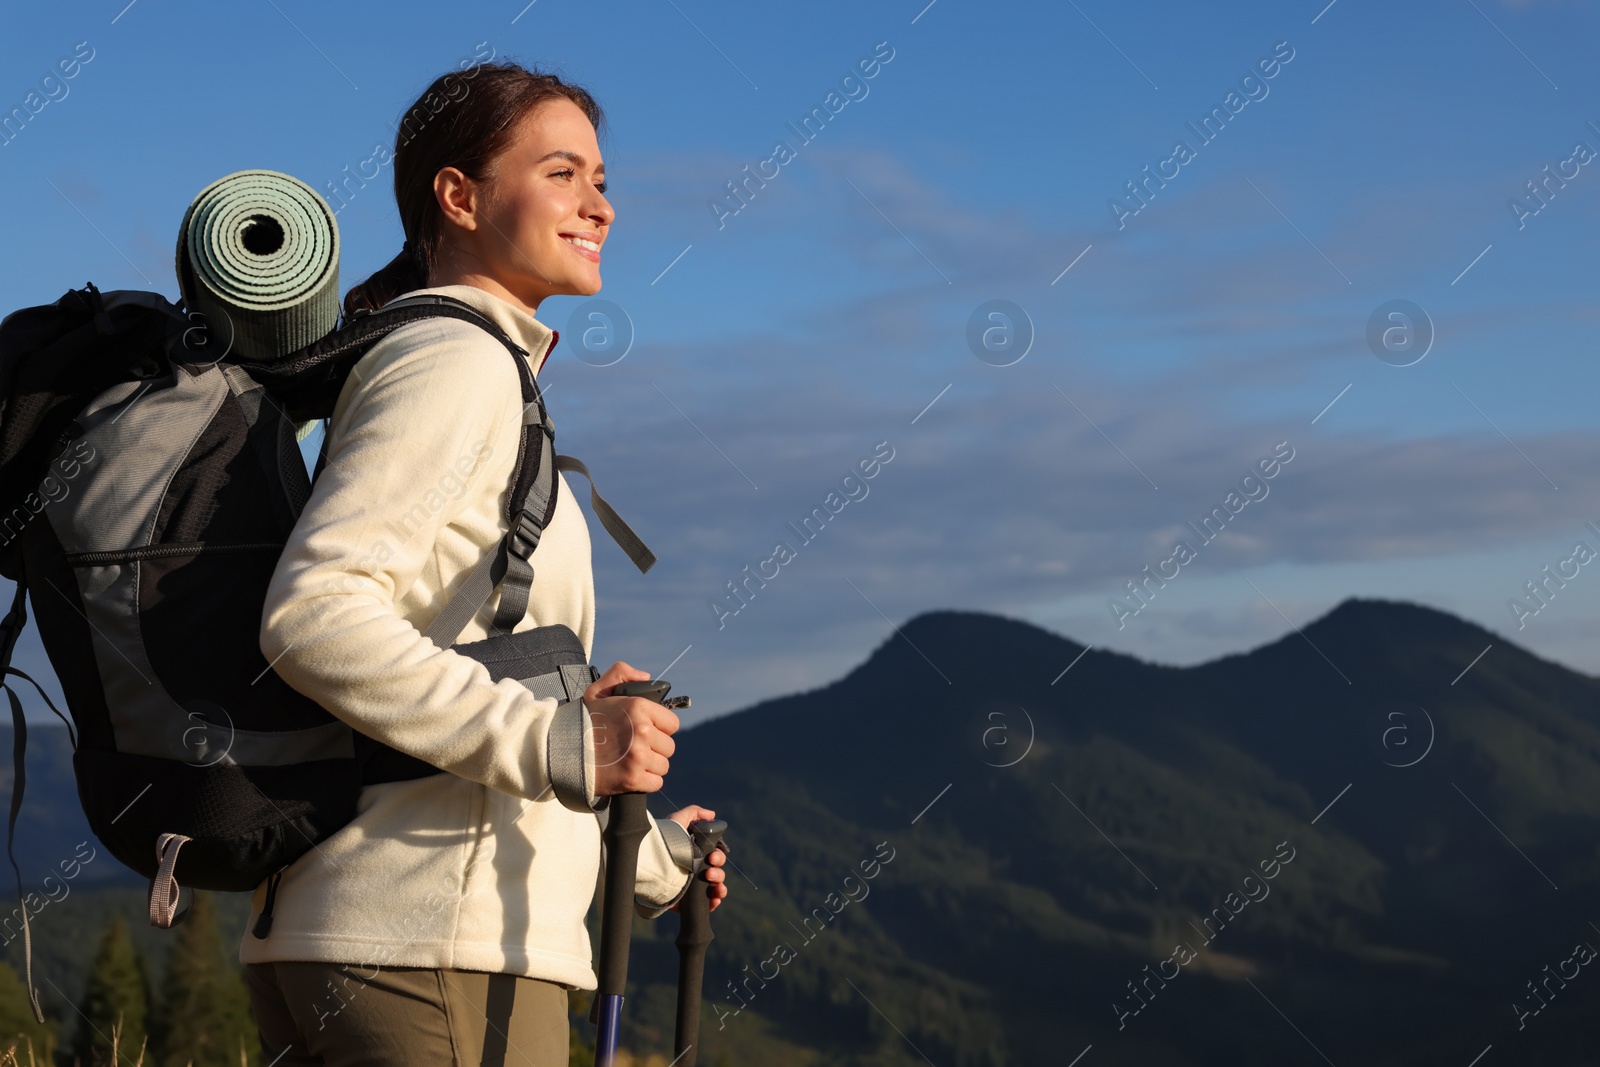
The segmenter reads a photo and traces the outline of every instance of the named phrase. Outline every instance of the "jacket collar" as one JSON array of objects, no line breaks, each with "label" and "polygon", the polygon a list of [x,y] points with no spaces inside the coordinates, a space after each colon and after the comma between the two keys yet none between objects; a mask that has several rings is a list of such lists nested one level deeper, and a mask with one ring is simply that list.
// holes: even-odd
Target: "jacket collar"
[{"label": "jacket collar", "polygon": [[485,314],[504,330],[515,342],[528,351],[530,366],[536,376],[558,340],[559,333],[538,320],[533,314],[480,287],[468,284],[454,284],[438,287],[413,290],[401,295],[408,296],[427,294],[449,296],[468,304]]}]

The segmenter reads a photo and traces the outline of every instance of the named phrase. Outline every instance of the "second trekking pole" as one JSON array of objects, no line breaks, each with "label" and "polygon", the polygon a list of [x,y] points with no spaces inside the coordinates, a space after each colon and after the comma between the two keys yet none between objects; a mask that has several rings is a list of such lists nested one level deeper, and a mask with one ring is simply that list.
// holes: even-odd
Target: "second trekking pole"
[{"label": "second trekking pole", "polygon": [[[595,1067],[614,1067],[620,1032],[621,1009],[626,985],[639,845],[651,826],[644,793],[629,793],[612,796],[603,837],[606,861],[606,875],[603,889],[596,1010],[597,1033]],[[671,684],[654,680],[619,684],[612,692],[612,696],[638,696],[664,703]],[[688,707],[687,698],[675,698],[670,706]]]},{"label": "second trekking pole", "polygon": [[722,839],[726,829],[725,820],[691,822],[690,831],[694,845],[696,865],[690,886],[680,906],[680,927],[676,942],[679,952],[678,995],[673,1067],[696,1067],[698,1055],[699,1024],[705,956],[713,936],[709,917],[711,884],[704,879],[704,871],[710,869],[709,858],[714,850],[729,851]]}]

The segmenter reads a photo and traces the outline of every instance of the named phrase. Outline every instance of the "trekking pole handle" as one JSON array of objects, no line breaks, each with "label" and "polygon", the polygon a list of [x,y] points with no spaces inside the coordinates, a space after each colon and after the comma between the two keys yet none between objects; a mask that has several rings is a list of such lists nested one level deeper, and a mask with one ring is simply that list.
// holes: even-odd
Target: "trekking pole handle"
[{"label": "trekking pole handle", "polygon": [[653,700],[659,703],[664,703],[667,692],[671,690],[671,683],[656,679],[651,680],[619,683],[611,692],[610,696],[636,696]]},{"label": "trekking pole handle", "polygon": [[[607,824],[603,835],[606,851],[607,874],[604,889],[601,928],[597,1007],[604,996],[621,996],[625,991],[629,952],[639,844],[651,827],[644,793],[626,793],[612,796]],[[637,696],[663,703],[671,685],[667,681],[622,682],[612,690],[611,696]]]},{"label": "trekking pole handle", "polygon": [[617,794],[611,798],[608,822],[603,836],[606,852],[607,874],[605,882],[600,942],[599,995],[620,995],[625,991],[628,963],[639,844],[649,829],[646,795],[642,793]]},{"label": "trekking pole handle", "polygon": [[728,850],[722,839],[727,827],[726,820],[701,820],[690,823],[689,831],[694,843],[698,858],[708,857],[712,851],[720,849],[726,853]]},{"label": "trekking pole handle", "polygon": [[[645,793],[619,793],[610,800],[611,812],[605,823],[605,900],[600,918],[600,986],[597,997],[620,997],[627,984],[627,950],[634,923],[634,884],[638,876],[638,844],[650,830],[650,813],[645,805]],[[648,701],[664,702],[672,682],[652,681],[626,681],[610,691],[612,696],[642,696]]]}]

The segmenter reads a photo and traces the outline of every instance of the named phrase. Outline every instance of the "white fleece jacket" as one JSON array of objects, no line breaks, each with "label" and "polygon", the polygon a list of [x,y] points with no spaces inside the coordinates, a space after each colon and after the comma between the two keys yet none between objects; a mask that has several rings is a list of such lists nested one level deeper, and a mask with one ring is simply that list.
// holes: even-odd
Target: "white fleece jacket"
[{"label": "white fleece jacket", "polygon": [[[250,932],[265,903],[266,883],[256,889],[240,953],[241,962],[310,961],[452,968],[521,974],[577,988],[597,987],[584,919],[601,873],[600,819],[593,811],[593,741],[583,704],[539,697],[511,678],[493,683],[482,663],[432,643],[422,632],[468,573],[504,534],[503,511],[521,432],[522,401],[512,353],[479,326],[446,317],[402,326],[372,348],[353,368],[328,425],[327,461],[271,579],[261,626],[261,651],[287,683],[359,731],[450,773],[363,788],[356,818],[285,869],[275,898],[270,935],[260,940]],[[569,626],[592,655],[594,600],[588,529],[575,495],[562,478],[555,513],[531,559],[535,574],[521,630],[559,623]],[[661,819],[640,847],[636,896],[640,913],[652,918],[676,901],[688,884],[689,840],[677,824]],[[476,286],[453,285],[416,291],[454,296],[485,312],[525,349],[537,373],[557,336],[531,314]],[[585,784],[551,783],[551,748],[580,747]],[[486,637],[499,597],[493,597],[455,640],[460,644]]]}]

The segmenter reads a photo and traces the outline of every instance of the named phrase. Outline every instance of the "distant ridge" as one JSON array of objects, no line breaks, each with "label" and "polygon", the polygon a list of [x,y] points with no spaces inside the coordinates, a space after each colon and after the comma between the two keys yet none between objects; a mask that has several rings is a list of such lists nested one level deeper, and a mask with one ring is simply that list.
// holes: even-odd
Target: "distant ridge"
[{"label": "distant ridge", "polygon": [[[708,966],[703,1061],[795,1065],[1063,1063],[1091,1044],[1097,1062],[1231,1067],[1306,1061],[1303,1033],[1333,1062],[1388,1067],[1425,1062],[1466,1063],[1491,1043],[1507,1063],[1576,1064],[1595,1047],[1585,993],[1555,999],[1521,1030],[1509,1005],[1529,1000],[1526,985],[1589,936],[1600,866],[1600,683],[1448,613],[1396,600],[1354,599],[1262,646],[1188,667],[1165,666],[1082,644],[1020,620],[974,611],[931,611],[907,620],[842,677],[803,693],[770,699],[684,731],[657,813],[693,799],[730,821],[735,897],[719,914]],[[77,813],[63,731],[39,730],[31,752],[25,875],[53,858]],[[671,919],[642,931],[635,952],[641,1042],[663,1052],[671,1040]],[[1276,861],[1269,895],[1233,913],[1226,902]],[[1183,944],[1196,956],[1162,987],[1147,976]],[[889,854],[869,883],[861,881],[862,861]]]}]

